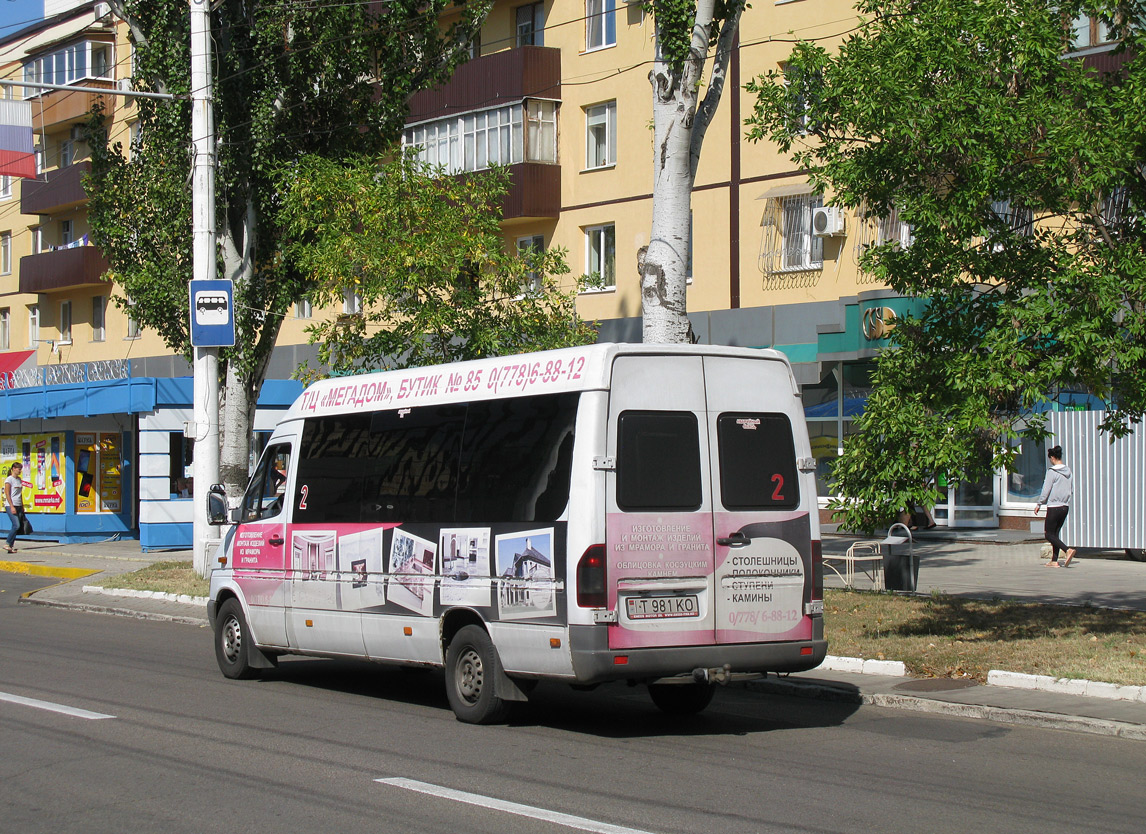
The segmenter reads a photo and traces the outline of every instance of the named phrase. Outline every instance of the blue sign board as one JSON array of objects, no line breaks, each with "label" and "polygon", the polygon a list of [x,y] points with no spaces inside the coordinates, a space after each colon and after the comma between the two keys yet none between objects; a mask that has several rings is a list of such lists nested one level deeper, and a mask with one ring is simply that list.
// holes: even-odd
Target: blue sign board
[{"label": "blue sign board", "polygon": [[232,280],[217,279],[213,280],[190,280],[190,328],[192,345],[196,347],[229,347],[235,345],[235,335],[233,305],[233,284]]}]

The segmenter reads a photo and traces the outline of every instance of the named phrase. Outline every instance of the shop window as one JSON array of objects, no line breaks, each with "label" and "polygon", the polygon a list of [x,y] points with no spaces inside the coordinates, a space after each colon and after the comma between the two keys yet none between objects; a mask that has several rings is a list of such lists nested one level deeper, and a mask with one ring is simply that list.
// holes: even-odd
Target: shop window
[{"label": "shop window", "polygon": [[169,451],[169,459],[171,490],[171,498],[191,498],[193,493],[193,479],[194,439],[186,437],[182,432],[174,432],[170,434]]}]

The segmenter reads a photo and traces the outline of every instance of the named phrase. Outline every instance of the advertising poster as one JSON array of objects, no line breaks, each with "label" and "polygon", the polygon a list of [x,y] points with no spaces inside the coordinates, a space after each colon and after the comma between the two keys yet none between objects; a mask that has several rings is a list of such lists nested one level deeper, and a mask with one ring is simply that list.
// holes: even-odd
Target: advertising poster
[{"label": "advertising poster", "polygon": [[435,544],[396,528],[392,539],[389,568],[390,578],[388,597],[390,601],[425,616],[431,616],[433,612],[435,578],[434,574],[435,558]]},{"label": "advertising poster", "polygon": [[99,489],[100,511],[118,513],[122,511],[123,490],[122,485],[121,457],[122,451],[120,433],[102,433],[98,435],[100,452],[99,463]]},{"label": "advertising poster", "polygon": [[0,438],[0,466],[5,474],[13,463],[20,462],[23,466],[23,499],[25,511],[29,513],[64,513],[66,509],[64,478],[65,465],[64,452],[64,434],[9,435]]},{"label": "advertising poster", "polygon": [[440,550],[442,562],[442,577],[440,591],[440,600],[442,605],[468,605],[478,607],[489,607],[491,603],[490,558],[490,528],[456,528],[442,530],[440,536]]},{"label": "advertising poster", "polygon": [[552,559],[553,528],[496,536],[497,567],[500,579],[498,599],[500,619],[519,619],[552,616],[556,615],[556,600]]},{"label": "advertising poster", "polygon": [[121,440],[119,433],[76,432],[75,437],[75,460],[74,475],[75,513],[122,512]]}]

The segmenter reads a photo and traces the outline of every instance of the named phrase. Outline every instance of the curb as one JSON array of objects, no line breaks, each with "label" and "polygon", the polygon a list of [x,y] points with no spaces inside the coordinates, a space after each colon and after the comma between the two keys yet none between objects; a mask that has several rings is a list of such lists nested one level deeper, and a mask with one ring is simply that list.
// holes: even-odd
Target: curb
[{"label": "curb", "polygon": [[1146,686],[1123,685],[1079,679],[1055,678],[1048,676],[992,670],[988,673],[987,684],[1055,693],[1146,703]]},{"label": "curb", "polygon": [[85,594],[98,594],[116,597],[153,599],[177,603],[201,606],[205,608],[208,603],[208,598],[166,592],[119,588],[109,588],[91,585],[83,585],[81,591]]},{"label": "curb", "polygon": [[924,699],[913,696],[881,693],[867,694],[853,688],[822,683],[812,683],[783,678],[768,678],[747,683],[749,689],[767,693],[861,705],[867,705],[910,710],[923,713],[938,714],[1048,729],[1061,729],[1146,742],[1146,726],[1124,722],[1012,708],[1007,708]]},{"label": "curb", "polygon": [[76,611],[121,616],[144,620],[170,622],[174,623],[206,627],[207,621],[206,614],[200,617],[148,612],[132,609],[86,603],[78,603],[49,599],[41,599],[34,596],[20,598],[21,603],[66,609]]}]

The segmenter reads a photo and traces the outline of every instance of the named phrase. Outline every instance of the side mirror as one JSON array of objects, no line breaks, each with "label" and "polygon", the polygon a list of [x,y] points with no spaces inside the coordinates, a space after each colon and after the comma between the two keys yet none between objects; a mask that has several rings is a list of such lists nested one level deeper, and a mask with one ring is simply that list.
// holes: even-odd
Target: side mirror
[{"label": "side mirror", "polygon": [[207,496],[207,522],[211,525],[223,525],[228,523],[228,506],[224,486],[220,484],[214,484],[209,489]]}]

